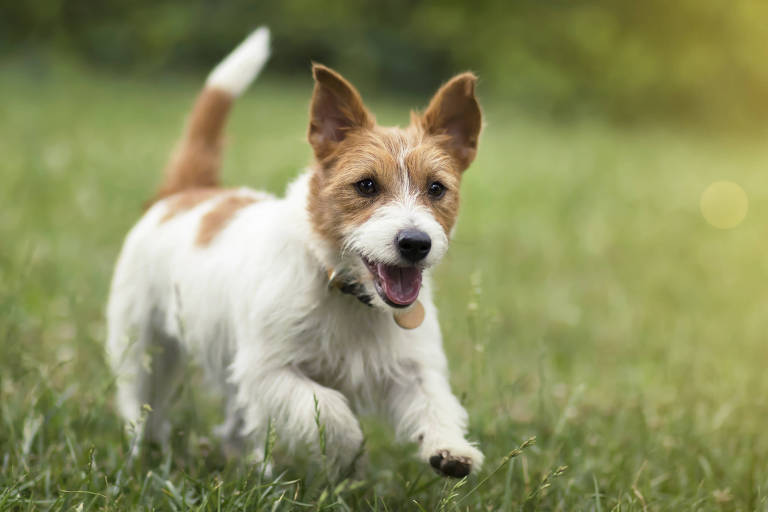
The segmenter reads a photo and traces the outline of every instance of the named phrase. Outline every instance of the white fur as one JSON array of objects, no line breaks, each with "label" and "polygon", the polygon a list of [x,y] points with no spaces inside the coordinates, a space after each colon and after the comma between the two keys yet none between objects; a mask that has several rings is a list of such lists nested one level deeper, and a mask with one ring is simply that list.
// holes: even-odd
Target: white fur
[{"label": "white fur", "polygon": [[269,43],[270,35],[268,27],[260,27],[254,31],[220,63],[210,73],[206,82],[207,86],[216,88],[226,91],[234,97],[240,96],[262,69],[270,54],[270,48]]},{"label": "white fur", "polygon": [[[194,244],[201,219],[222,197],[214,197],[189,210],[164,219],[173,198],[161,200],[149,209],[127,236],[114,273],[108,307],[108,358],[117,376],[118,406],[127,423],[139,423],[145,403],[151,407],[143,432],[154,441],[166,442],[169,431],[167,413],[186,359],[194,359],[225,396],[226,421],[218,430],[230,447],[241,453],[245,440],[250,440],[258,458],[270,420],[280,440],[290,449],[319,448],[315,401],[326,432],[327,455],[333,471],[347,468],[362,448],[363,434],[353,411],[377,410],[391,419],[399,439],[419,443],[418,456],[425,461],[438,453],[467,458],[477,471],[484,456],[466,440],[467,414],[449,388],[446,360],[428,273],[419,297],[426,310],[425,323],[413,330],[403,330],[393,321],[392,309],[379,299],[372,308],[328,286],[326,270],[342,265],[367,274],[358,254],[365,254],[382,261],[395,261],[394,234],[405,227],[418,227],[432,236],[433,248],[425,266],[435,264],[446,251],[448,238],[432,215],[406,194],[394,203],[384,206],[366,223],[349,233],[343,254],[314,232],[307,209],[309,171],[291,185],[284,200],[244,188],[237,192],[260,200],[238,211],[232,221],[205,247]],[[239,48],[211,76],[243,76],[225,72]],[[228,79],[216,84],[238,85]]]},{"label": "white fur", "polygon": [[428,268],[441,260],[447,250],[448,239],[442,227],[435,219],[427,208],[408,198],[404,201],[396,201],[378,208],[366,222],[346,233],[344,250],[364,256],[370,260],[395,265],[407,263],[401,257],[394,243],[397,233],[404,229],[413,228],[423,231],[430,237],[432,244],[430,252],[421,264]]}]

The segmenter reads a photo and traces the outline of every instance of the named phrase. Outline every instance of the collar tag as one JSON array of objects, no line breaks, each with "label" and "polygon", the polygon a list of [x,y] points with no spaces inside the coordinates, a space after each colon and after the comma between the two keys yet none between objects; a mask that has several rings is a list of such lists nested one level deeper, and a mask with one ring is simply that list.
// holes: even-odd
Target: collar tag
[{"label": "collar tag", "polygon": [[418,299],[408,310],[394,313],[393,316],[396,323],[403,329],[414,329],[418,327],[422,324],[425,317],[425,310],[421,302]]}]

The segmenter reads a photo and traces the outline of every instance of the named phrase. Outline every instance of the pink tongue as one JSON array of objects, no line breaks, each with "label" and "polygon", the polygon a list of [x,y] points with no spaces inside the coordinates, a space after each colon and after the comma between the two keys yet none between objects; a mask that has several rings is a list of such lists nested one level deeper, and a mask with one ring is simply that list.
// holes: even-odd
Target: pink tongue
[{"label": "pink tongue", "polygon": [[422,273],[420,269],[413,267],[400,267],[381,264],[377,264],[377,272],[381,280],[383,290],[389,300],[398,305],[408,305],[414,302],[418,296],[421,287],[422,277]]}]

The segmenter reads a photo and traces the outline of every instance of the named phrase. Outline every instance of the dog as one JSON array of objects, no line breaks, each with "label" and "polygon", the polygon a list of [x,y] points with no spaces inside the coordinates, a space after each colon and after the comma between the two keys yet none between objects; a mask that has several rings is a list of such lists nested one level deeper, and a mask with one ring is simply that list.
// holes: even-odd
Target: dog
[{"label": "dog", "polygon": [[[412,113],[408,128],[379,127],[355,88],[336,71],[314,63],[308,139],[315,155],[312,164],[289,186],[283,199],[247,188],[230,189],[218,187],[222,134],[230,106],[260,72],[270,53],[268,29],[260,27],[213,69],[191,112],[184,135],[166,169],[164,181],[142,217],[126,237],[114,272],[107,309],[108,331],[106,351],[117,382],[117,406],[127,425],[140,426],[142,439],[166,444],[171,428],[167,416],[187,360],[196,361],[224,396],[225,422],[215,430],[232,453],[261,446],[272,427],[288,454],[307,449],[316,454],[323,443],[326,464],[338,473],[356,465],[365,440],[354,411],[376,410],[392,422],[398,439],[418,444],[418,457],[446,477],[463,477],[482,467],[483,455],[466,437],[468,414],[450,390],[437,312],[432,300],[431,271],[446,253],[458,214],[460,178],[475,157],[483,117],[475,94],[476,78],[472,73],[459,74],[441,86],[423,113]],[[256,460],[266,464],[263,448],[252,449]]]}]

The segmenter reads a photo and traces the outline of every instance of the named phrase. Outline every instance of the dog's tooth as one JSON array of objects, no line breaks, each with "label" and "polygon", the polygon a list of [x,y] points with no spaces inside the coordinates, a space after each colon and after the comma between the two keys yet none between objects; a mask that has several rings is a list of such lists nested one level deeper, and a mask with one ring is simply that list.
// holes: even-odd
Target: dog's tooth
[{"label": "dog's tooth", "polygon": [[418,327],[422,324],[425,317],[425,310],[421,302],[417,300],[413,306],[406,311],[394,313],[393,317],[395,321],[401,328],[408,329],[414,329]]}]

